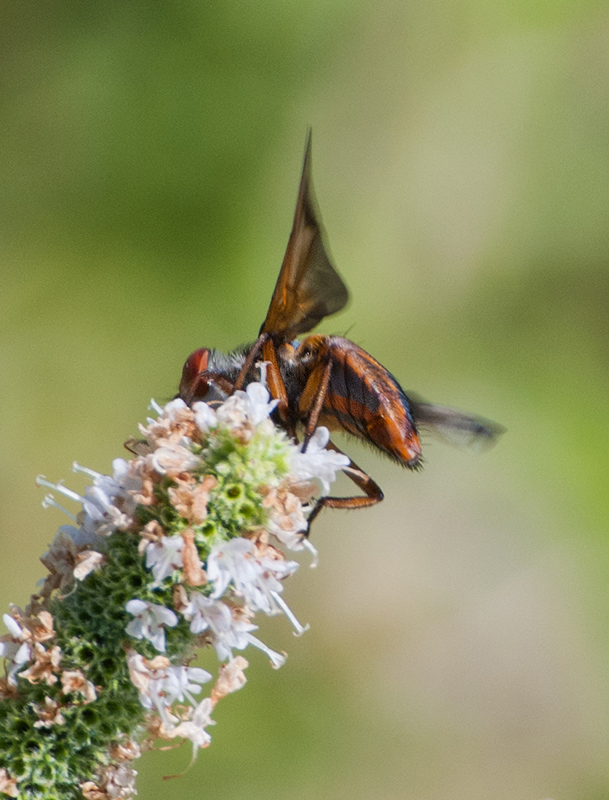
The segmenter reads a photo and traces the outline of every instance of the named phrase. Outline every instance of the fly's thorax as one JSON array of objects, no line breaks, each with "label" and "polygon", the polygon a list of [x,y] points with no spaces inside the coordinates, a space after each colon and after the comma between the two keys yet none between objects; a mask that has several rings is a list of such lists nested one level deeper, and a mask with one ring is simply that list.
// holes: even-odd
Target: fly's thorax
[{"label": "fly's thorax", "polygon": [[326,362],[326,354],[327,350],[326,342],[330,337],[319,335],[311,335],[301,341],[297,340],[287,344],[283,344],[278,351],[278,361],[288,397],[290,407],[296,418],[301,397],[316,367]]},{"label": "fly's thorax", "polygon": [[334,337],[318,334],[308,336],[301,341],[295,351],[294,357],[300,367],[308,373],[311,373],[318,364],[325,361],[329,355]]},{"label": "fly's thorax", "polygon": [[294,340],[291,342],[283,342],[275,346],[275,352],[279,363],[292,364],[295,358],[295,353],[300,344],[298,340]]},{"label": "fly's thorax", "polygon": [[227,354],[217,350],[211,350],[209,355],[208,368],[211,371],[221,373],[226,376],[229,380],[235,380],[245,362],[247,351],[247,347],[240,347]]}]

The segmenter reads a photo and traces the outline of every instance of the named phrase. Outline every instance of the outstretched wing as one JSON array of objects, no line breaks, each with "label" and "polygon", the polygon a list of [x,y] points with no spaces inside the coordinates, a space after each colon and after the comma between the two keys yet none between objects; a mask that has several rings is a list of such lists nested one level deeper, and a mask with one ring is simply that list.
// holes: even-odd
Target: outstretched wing
[{"label": "outstretched wing", "polygon": [[311,131],[307,136],[304,162],[293,225],[281,269],[266,317],[259,334],[280,335],[286,341],[312,329],[325,317],[341,310],[348,302],[348,291],[342,279],[332,264],[324,246],[321,226],[317,217],[311,179]]},{"label": "outstretched wing", "polygon": [[477,451],[483,451],[493,446],[499,437],[506,430],[503,426],[484,418],[467,414],[451,408],[423,402],[408,393],[414,419],[416,423],[433,431],[443,440],[452,445]]}]

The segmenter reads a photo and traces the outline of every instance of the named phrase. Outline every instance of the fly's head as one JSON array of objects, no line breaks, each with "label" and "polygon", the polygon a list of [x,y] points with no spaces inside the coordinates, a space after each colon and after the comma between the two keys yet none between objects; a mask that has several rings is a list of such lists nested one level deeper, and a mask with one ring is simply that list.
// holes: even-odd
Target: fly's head
[{"label": "fly's head", "polygon": [[190,405],[196,401],[212,402],[223,401],[232,393],[234,381],[244,361],[244,355],[239,351],[226,355],[215,350],[207,348],[199,348],[189,356],[183,367],[178,396]]}]

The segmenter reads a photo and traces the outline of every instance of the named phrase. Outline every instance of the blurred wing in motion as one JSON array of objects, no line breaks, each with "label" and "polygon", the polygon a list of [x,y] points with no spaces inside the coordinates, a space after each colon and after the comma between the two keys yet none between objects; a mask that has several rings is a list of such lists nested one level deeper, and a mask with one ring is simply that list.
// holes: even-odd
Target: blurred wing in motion
[{"label": "blurred wing in motion", "polygon": [[266,318],[260,330],[260,334],[280,335],[286,342],[312,329],[325,317],[341,310],[348,302],[348,291],[342,279],[332,264],[324,247],[321,226],[317,218],[311,183],[311,131],[307,137],[304,162],[293,226],[280,272]]},{"label": "blurred wing in motion", "polygon": [[423,402],[408,394],[413,414],[416,424],[428,429],[437,434],[439,438],[451,445],[472,450],[476,452],[482,452],[493,446],[506,429],[501,425],[484,418],[467,414],[451,408]]}]

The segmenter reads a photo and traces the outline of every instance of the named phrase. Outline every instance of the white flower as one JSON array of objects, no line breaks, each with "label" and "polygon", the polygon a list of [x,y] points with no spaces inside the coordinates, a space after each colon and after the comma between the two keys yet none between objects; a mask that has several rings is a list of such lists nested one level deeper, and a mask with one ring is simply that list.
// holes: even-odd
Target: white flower
[{"label": "white flower", "polygon": [[85,516],[83,527],[87,533],[106,536],[118,529],[126,529],[132,522],[130,517],[122,512],[112,501],[112,496],[106,493],[101,486],[94,485],[86,487],[83,505]]},{"label": "white flower", "polygon": [[201,401],[193,404],[192,409],[195,414],[195,422],[198,428],[204,433],[208,433],[210,429],[217,427],[218,422],[217,417],[214,411],[207,403]]},{"label": "white flower", "polygon": [[183,721],[172,730],[170,738],[181,737],[190,739],[193,744],[193,756],[198,749],[206,747],[211,743],[211,737],[204,728],[215,723],[210,716],[213,706],[212,700],[208,697],[204,699],[196,706],[192,715],[191,719]]},{"label": "white flower", "polygon": [[140,465],[138,459],[128,462],[121,458],[113,459],[112,465],[113,469],[113,480],[118,486],[118,491],[113,495],[113,499],[120,498],[121,502],[121,506],[126,514],[133,514],[137,505],[135,497],[141,491],[143,483],[141,473],[136,467]]},{"label": "white flower", "polygon": [[[263,506],[269,509],[269,518],[267,526],[267,530],[289,549],[297,551],[304,549],[303,534],[307,529],[307,524],[301,499],[294,492],[289,491],[289,487],[284,485],[279,487],[269,487],[263,501]],[[308,500],[312,496],[312,492],[306,492]]]},{"label": "white flower", "polygon": [[111,800],[127,800],[137,793],[135,783],[138,772],[128,764],[123,763],[116,765],[109,765],[105,771],[105,783],[104,788],[106,796]]},{"label": "white flower", "polygon": [[82,467],[75,462],[73,465],[73,471],[81,471],[94,477],[94,484],[110,498],[125,497],[125,480],[130,468],[129,462],[122,458],[117,458],[112,461],[112,476],[105,475]]},{"label": "white flower", "polygon": [[[114,459],[113,464],[113,477],[104,475],[82,467],[75,463],[72,469],[91,475],[94,479],[93,485],[87,486],[82,502],[85,513],[85,519],[82,526],[87,533],[106,536],[118,529],[125,529],[133,522],[130,513],[126,513],[115,501],[124,499],[129,497],[127,490],[122,483],[129,469],[129,464],[123,459]],[[131,501],[129,512],[135,507]]]},{"label": "white flower", "polygon": [[[30,645],[26,642],[21,643],[11,640],[0,642],[0,656],[5,658],[9,661],[8,678],[8,683],[13,686],[17,686],[17,675],[23,666],[29,663],[30,659]],[[5,624],[8,626],[7,619],[8,615],[4,615]]]},{"label": "white flower", "polygon": [[309,441],[305,452],[297,451],[292,452],[291,461],[291,472],[298,481],[318,480],[321,485],[323,494],[329,493],[331,483],[336,480],[336,473],[349,465],[350,459],[344,454],[325,449],[330,437],[330,433],[326,427],[321,426],[316,429]]},{"label": "white flower", "polygon": [[155,669],[148,669],[148,684],[146,693],[140,696],[143,707],[150,708],[156,707],[161,714],[166,725],[170,725],[169,712],[172,705],[177,700],[182,702],[186,699],[195,707],[196,702],[192,695],[200,692],[202,687],[196,684],[206,683],[212,678],[211,674],[200,668],[192,668],[184,666],[168,666]]},{"label": "white flower", "polygon": [[217,598],[223,595],[232,580],[238,592],[240,586],[255,579],[257,572],[254,562],[254,549],[251,541],[243,538],[233,538],[227,542],[223,542],[213,548],[210,553],[207,562],[207,569],[208,579],[214,586],[211,598]]},{"label": "white flower", "polygon": [[165,677],[162,679],[159,694],[165,698],[166,704],[170,706],[177,700],[184,702],[185,699],[193,705],[197,705],[191,694],[198,694],[202,688],[199,684],[203,684],[211,680],[212,675],[204,669],[196,667],[180,666],[171,666],[167,668]]},{"label": "white flower", "polygon": [[190,449],[183,444],[168,440],[154,450],[148,458],[153,469],[160,474],[165,474],[172,476],[191,470],[199,464],[200,460]]},{"label": "white flower", "polygon": [[125,606],[127,612],[134,615],[135,619],[128,623],[125,631],[131,636],[138,639],[147,638],[159,652],[165,652],[165,633],[164,626],[173,627],[179,622],[175,613],[164,606],[143,601],[139,599],[131,599]]},{"label": "white flower", "polygon": [[271,592],[281,592],[283,587],[277,578],[284,578],[293,573],[298,567],[298,563],[266,558],[256,559],[254,545],[249,539],[234,538],[226,542],[215,546],[208,557],[207,566],[208,580],[215,585],[210,598],[216,599],[223,595],[232,581],[236,593],[242,597],[251,610],[262,610],[269,614],[276,613],[276,607]]},{"label": "white flower", "polygon": [[184,617],[190,621],[190,629],[192,633],[199,634],[209,629],[217,636],[221,636],[230,630],[232,616],[229,608],[223,603],[205,596],[199,592],[192,592],[189,602],[182,612]]},{"label": "white flower", "polygon": [[171,576],[175,570],[183,566],[182,551],[184,544],[184,539],[179,534],[171,537],[164,536],[157,541],[149,542],[145,549],[146,553],[146,566],[152,570],[155,579],[151,586],[153,588],[160,586],[164,579]]},{"label": "white flower", "polygon": [[151,693],[151,682],[156,679],[163,677],[166,669],[170,664],[169,660],[163,656],[158,656],[151,661],[146,659],[134,650],[130,648],[127,652],[127,662],[131,681],[139,693],[139,698],[142,705],[146,708],[153,708],[153,703]]},{"label": "white flower", "polygon": [[246,426],[247,422],[247,414],[244,399],[246,397],[245,392],[237,391],[226,399],[216,410],[216,416],[219,425],[229,429],[237,429]]},{"label": "white flower", "polygon": [[247,410],[248,417],[253,424],[257,425],[264,420],[267,419],[278,404],[278,398],[269,402],[269,393],[266,387],[262,383],[256,382],[252,382],[246,388],[246,395],[249,407]]},{"label": "white flower", "polygon": [[242,688],[247,681],[244,671],[248,666],[247,660],[241,656],[237,656],[221,666],[219,672],[217,681],[212,690],[211,697],[213,704],[217,703],[219,699]]},{"label": "white flower", "polygon": [[162,415],[165,421],[170,425],[175,425],[180,424],[185,413],[188,413],[188,407],[184,400],[180,398],[175,398],[167,403],[162,410]]},{"label": "white flower", "polygon": [[[245,391],[239,390],[229,397],[224,402],[215,412],[215,422],[231,429],[240,428],[248,426],[252,429],[268,419],[273,410],[277,406],[278,400],[269,400],[269,392],[260,382],[249,383]],[[203,419],[203,424],[207,421]]]},{"label": "white flower", "polygon": [[90,550],[84,550],[77,554],[76,559],[76,565],[73,571],[74,578],[81,581],[85,579],[88,574],[95,570],[99,569],[106,561],[106,557],[101,552]]},{"label": "white flower", "polygon": [[28,631],[23,629],[12,615],[4,613],[3,618],[4,623],[9,630],[9,634],[4,636],[0,640],[0,657],[5,657],[8,661],[8,683],[13,686],[17,686],[17,682],[16,678],[19,672],[24,666],[30,662],[31,654],[30,646],[31,636]]},{"label": "white flower", "polygon": [[293,527],[287,528],[278,522],[271,515],[267,526],[267,530],[276,537],[278,541],[292,551],[299,551],[304,549],[303,538],[303,534],[307,527],[307,523],[304,517],[291,520]]},{"label": "white flower", "polygon": [[13,616],[5,613],[3,616],[3,620],[11,635],[15,640],[21,641],[25,641],[26,637],[22,628]]},{"label": "white flower", "polygon": [[157,419],[147,418],[147,426],[139,425],[140,431],[145,437],[149,445],[154,448],[160,444],[169,441],[177,442],[192,432],[194,420],[193,412],[182,399],[178,398],[166,404],[163,409],[152,400],[150,405],[159,415]]},{"label": "white flower", "polygon": [[257,629],[256,625],[252,624],[247,617],[242,615],[237,612],[233,613],[224,603],[218,602],[218,606],[222,607],[222,617],[218,616],[210,627],[213,633],[213,643],[220,661],[224,661],[233,658],[232,649],[244,650],[249,644],[248,634]]},{"label": "white flower", "polygon": [[274,651],[251,634],[259,627],[250,622],[247,616],[237,609],[233,611],[223,602],[206,597],[198,592],[192,592],[189,603],[183,611],[185,618],[191,621],[190,629],[194,633],[200,633],[207,630],[211,633],[212,642],[215,647],[219,661],[226,661],[233,658],[233,649],[242,650],[251,645],[264,652],[268,655],[274,668],[282,666],[285,661],[285,656]]},{"label": "white flower", "polygon": [[130,649],[127,655],[130,676],[133,684],[138,689],[140,702],[147,709],[157,708],[167,731],[171,732],[174,728],[176,718],[171,713],[171,707],[175,701],[187,701],[193,706],[197,706],[197,702],[192,695],[201,692],[201,684],[208,682],[212,677],[210,673],[200,668],[183,666],[172,666],[166,657],[158,656],[149,661],[135,651]]}]

